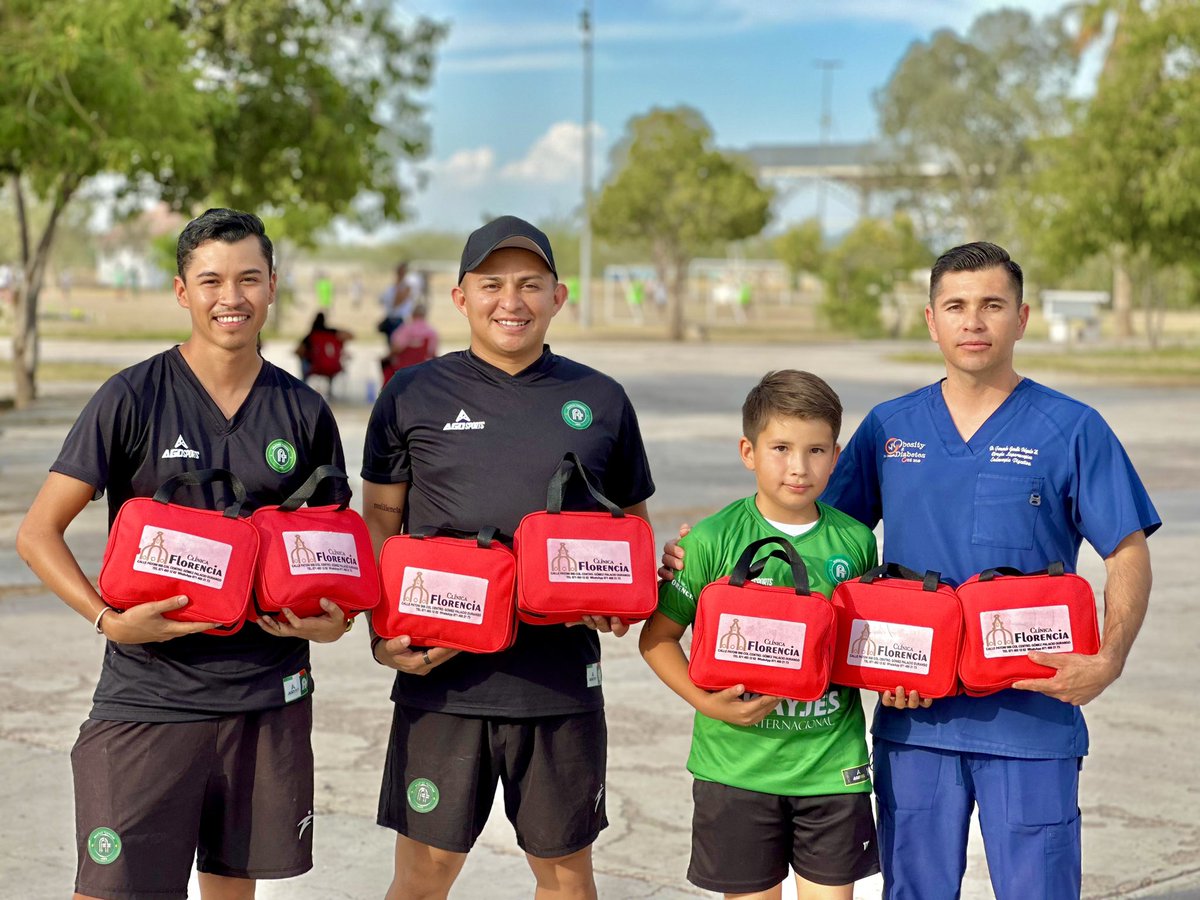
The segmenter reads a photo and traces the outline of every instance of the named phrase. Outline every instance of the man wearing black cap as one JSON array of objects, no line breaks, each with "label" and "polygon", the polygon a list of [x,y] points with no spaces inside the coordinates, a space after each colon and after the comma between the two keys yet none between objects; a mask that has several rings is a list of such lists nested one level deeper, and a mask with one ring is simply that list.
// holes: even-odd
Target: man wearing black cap
[{"label": "man wearing black cap", "polygon": [[[510,539],[523,515],[545,506],[547,484],[566,451],[576,451],[612,501],[645,519],[647,499],[654,490],[634,410],[621,386],[600,372],[553,354],[543,341],[550,322],[566,301],[567,288],[558,281],[550,243],[540,229],[507,215],[476,230],[466,242],[452,299],[470,324],[470,348],[399,371],[379,395],[368,427],[363,461],[364,513],[378,550],[389,535],[426,526],[447,526],[472,533],[490,524]],[[513,648],[497,654],[468,654],[444,648],[413,649],[407,636],[371,642],[376,661],[398,670],[392,693],[395,709],[380,798],[379,823],[398,831],[394,876],[387,898],[446,897],[489,813],[498,780],[503,784],[505,809],[536,878],[539,897],[595,898],[590,847],[606,823],[604,796],[606,740],[597,631],[625,633],[618,620],[587,619],[584,628],[521,625]],[[567,508],[591,507],[583,489],[567,498]]]}]

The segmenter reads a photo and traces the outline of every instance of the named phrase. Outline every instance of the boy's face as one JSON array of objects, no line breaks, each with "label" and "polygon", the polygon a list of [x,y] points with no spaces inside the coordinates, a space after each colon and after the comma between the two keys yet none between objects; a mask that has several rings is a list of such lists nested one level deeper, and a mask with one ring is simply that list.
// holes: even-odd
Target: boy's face
[{"label": "boy's face", "polygon": [[178,304],[191,312],[192,339],[233,351],[256,346],[258,335],[264,325],[275,294],[276,279],[256,237],[249,236],[232,244],[214,239],[200,244],[193,252],[183,278],[177,277],[173,280]]},{"label": "boy's face", "polygon": [[815,521],[818,515],[816,501],[826,487],[840,452],[829,423],[823,421],[790,417],[772,417],[753,442],[743,436],[740,442],[740,454],[745,467],[754,472],[757,485],[756,505],[767,519],[792,524],[801,524]]}]

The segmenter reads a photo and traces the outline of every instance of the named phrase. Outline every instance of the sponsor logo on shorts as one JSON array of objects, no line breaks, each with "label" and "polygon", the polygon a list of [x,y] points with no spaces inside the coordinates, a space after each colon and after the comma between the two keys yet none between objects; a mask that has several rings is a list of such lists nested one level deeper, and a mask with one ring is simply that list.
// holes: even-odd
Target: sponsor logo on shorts
[{"label": "sponsor logo on shorts", "polygon": [[[845,786],[852,786],[863,783],[869,780],[869,765],[865,765],[844,769],[841,772]],[[866,844],[864,844],[864,849],[866,848]]]},{"label": "sponsor logo on shorts", "polygon": [[300,669],[299,671],[283,679],[283,688],[284,702],[289,703],[308,695],[311,689],[311,679],[306,669]]},{"label": "sponsor logo on shorts", "polygon": [[804,623],[724,613],[720,616],[718,624],[719,638],[714,657],[722,660],[799,670],[802,666],[806,627]]},{"label": "sponsor logo on shorts", "polygon": [[288,555],[289,570],[292,575],[334,574],[359,577],[360,571],[354,536],[346,533],[323,531],[289,531],[281,533]]},{"label": "sponsor logo on shorts", "polygon": [[131,567],[136,571],[170,577],[217,589],[222,588],[233,545],[149,524],[143,528],[137,555]]},{"label": "sponsor logo on shorts", "polygon": [[121,839],[115,831],[107,827],[98,827],[91,832],[88,838],[88,852],[91,859],[99,865],[108,865],[115,861],[120,855],[122,847]]},{"label": "sponsor logo on shorts", "polygon": [[458,414],[454,421],[444,424],[442,431],[451,431],[482,430],[485,426],[485,420],[473,421],[464,409],[460,409]]},{"label": "sponsor logo on shorts", "polygon": [[483,578],[457,573],[408,566],[404,569],[397,607],[399,612],[409,614],[477,625],[482,623],[486,609],[488,581]]},{"label": "sponsor logo on shorts", "polygon": [[601,583],[632,584],[632,566],[629,542],[616,541],[574,540],[566,538],[550,537],[546,543],[549,579],[553,583]]},{"label": "sponsor logo on shorts", "polygon": [[275,439],[268,444],[265,453],[266,461],[275,472],[285,474],[293,470],[297,462],[297,454],[294,446],[284,439]]},{"label": "sponsor logo on shorts", "polygon": [[922,463],[926,457],[925,448],[927,444],[914,440],[906,440],[896,437],[890,437],[885,442],[884,447],[885,457],[889,459],[897,459],[903,463]]},{"label": "sponsor logo on shorts", "polygon": [[1064,605],[980,612],[980,619],[984,656],[989,659],[1024,655],[1032,651],[1072,653],[1073,647],[1069,608]]},{"label": "sponsor logo on shorts", "polygon": [[934,632],[932,628],[872,620],[854,619],[851,625],[852,640],[850,644],[846,661],[849,665],[925,675],[929,673]]},{"label": "sponsor logo on shorts", "polygon": [[826,562],[826,574],[829,580],[836,585],[846,580],[851,577],[852,569],[852,565],[850,561],[846,556],[836,555],[829,558]]},{"label": "sponsor logo on shorts", "polygon": [[417,778],[410,783],[407,790],[408,803],[413,810],[420,813],[428,813],[437,807],[440,799],[440,794],[436,785],[427,778]]},{"label": "sponsor logo on shorts", "polygon": [[314,819],[313,810],[310,810],[305,817],[300,820],[297,825],[298,831],[297,840],[303,839],[304,833],[312,824]]},{"label": "sponsor logo on shorts", "polygon": [[163,451],[161,458],[166,459],[176,458],[199,459],[201,455],[199,451],[190,449],[183,436],[180,433],[177,440],[172,448],[168,448]]},{"label": "sponsor logo on shorts", "polygon": [[564,404],[561,410],[563,421],[569,426],[577,430],[583,430],[589,427],[593,421],[593,414],[589,406],[581,401],[571,400]]}]

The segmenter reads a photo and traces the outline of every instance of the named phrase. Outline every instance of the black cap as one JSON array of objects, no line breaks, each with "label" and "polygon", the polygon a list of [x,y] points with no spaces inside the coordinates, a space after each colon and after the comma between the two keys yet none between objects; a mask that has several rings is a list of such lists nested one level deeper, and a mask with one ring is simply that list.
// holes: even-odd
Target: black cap
[{"label": "black cap", "polygon": [[528,250],[537,254],[543,259],[557,280],[557,273],[549,240],[543,232],[528,222],[515,216],[502,216],[477,229],[468,238],[462,254],[457,284],[461,284],[466,273],[474,270],[493,252],[500,249],[513,247]]}]

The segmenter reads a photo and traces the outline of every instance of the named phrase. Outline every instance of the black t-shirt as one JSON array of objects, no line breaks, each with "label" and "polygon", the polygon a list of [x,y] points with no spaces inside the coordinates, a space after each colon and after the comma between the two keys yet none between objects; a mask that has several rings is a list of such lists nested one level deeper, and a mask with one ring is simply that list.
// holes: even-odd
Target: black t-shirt
[{"label": "black t-shirt", "polygon": [[[99,389],[75,422],[51,470],[93,485],[97,500],[107,491],[110,527],[121,505],[130,498],[151,496],[164,481],[178,472],[216,467],[230,470],[244,483],[248,497],[243,512],[283,501],[302,484],[315,467],[324,464],[345,465],[336,423],[321,395],[265,360],[251,391],[233,418],[228,420],[198,380],[176,347],[115,375]],[[285,703],[284,681],[304,671],[312,685],[307,641],[270,636],[252,622],[231,636],[196,634],[160,643],[131,645],[108,642],[91,716],[98,719],[150,722],[188,721],[281,706]],[[235,499],[223,483],[178,489],[172,502],[219,511]],[[344,482],[324,481],[314,503],[341,502],[348,489]]]},{"label": "black t-shirt", "polygon": [[[550,352],[548,346],[536,362],[514,377],[464,350],[400,371],[388,383],[376,402],[366,436],[362,477],[371,483],[409,483],[404,529],[443,525],[471,532],[492,524],[508,542],[524,514],[546,507],[547,484],[567,451],[575,451],[616,505],[627,508],[647,499],[654,490],[635,412],[621,385],[602,373]],[[423,678],[397,674],[391,699],[408,706],[466,715],[525,718],[591,711],[604,706],[598,675],[600,651],[597,633],[583,627],[521,625],[513,648],[497,654],[458,654]],[[596,505],[576,478],[567,492],[564,509],[596,509]]]}]

